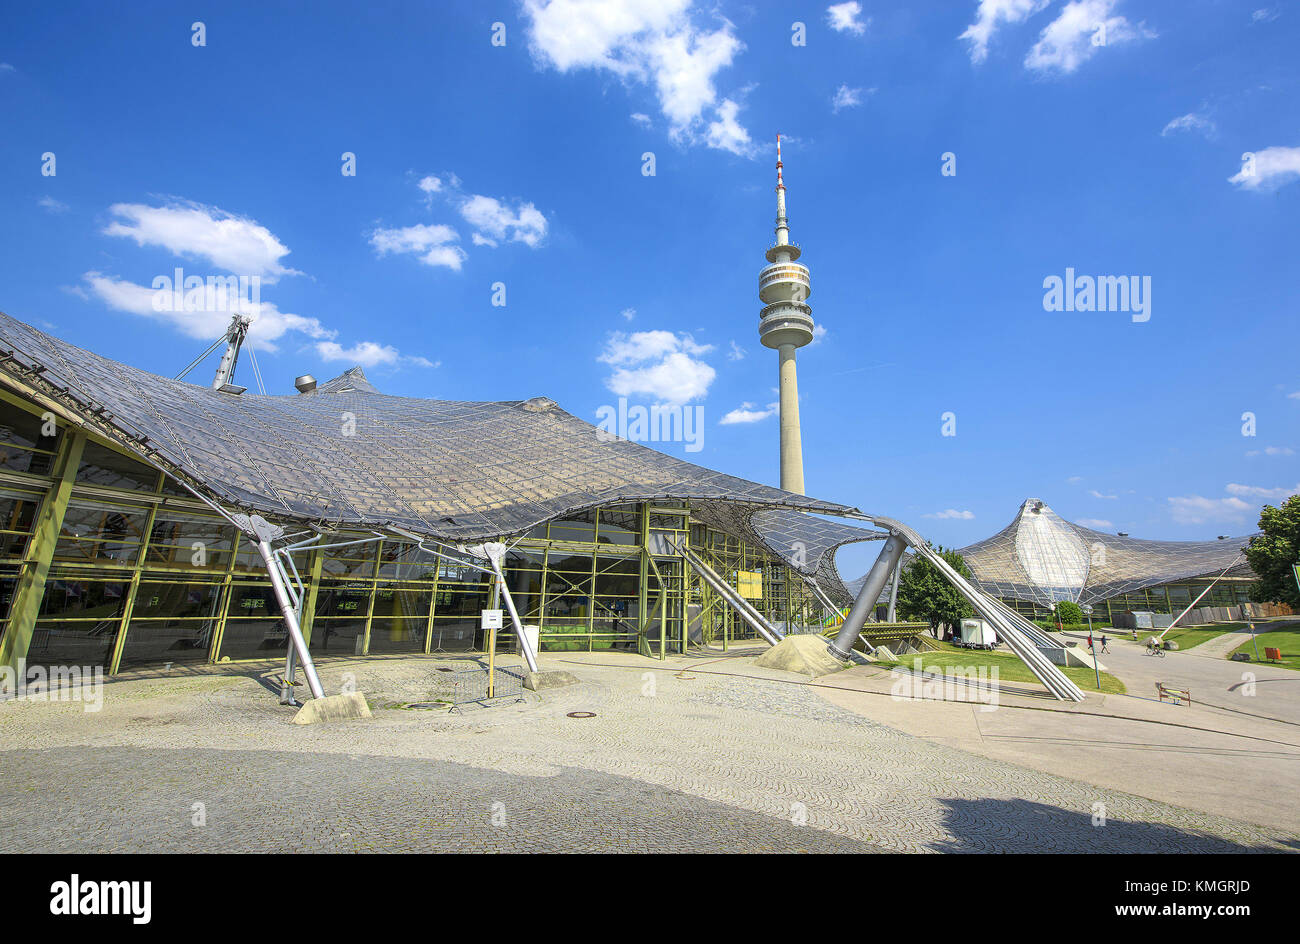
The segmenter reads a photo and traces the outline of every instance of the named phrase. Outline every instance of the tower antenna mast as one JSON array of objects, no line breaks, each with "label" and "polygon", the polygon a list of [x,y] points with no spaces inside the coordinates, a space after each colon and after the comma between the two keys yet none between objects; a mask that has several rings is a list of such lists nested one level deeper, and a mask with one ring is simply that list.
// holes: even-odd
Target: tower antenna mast
[{"label": "tower antenna mast", "polygon": [[804,494],[804,484],[795,351],[811,342],[814,336],[811,308],[807,303],[811,290],[809,269],[797,262],[801,254],[799,247],[790,243],[780,133],[777,133],[777,212],[774,244],[766,252],[768,263],[760,272],[760,300],[765,304],[760,313],[759,337],[762,344],[779,352],[780,468],[782,490]]}]

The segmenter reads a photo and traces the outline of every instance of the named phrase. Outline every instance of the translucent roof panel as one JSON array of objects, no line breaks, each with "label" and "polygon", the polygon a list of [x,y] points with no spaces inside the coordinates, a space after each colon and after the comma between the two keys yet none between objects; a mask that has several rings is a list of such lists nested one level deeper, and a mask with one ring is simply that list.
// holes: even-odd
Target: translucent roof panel
[{"label": "translucent roof panel", "polygon": [[1250,536],[1226,540],[1179,542],[1144,540],[1098,532],[1064,520],[1038,499],[1026,500],[1013,522],[994,536],[960,550],[981,589],[995,596],[1031,601],[1047,607],[1059,600],[1091,603],[1126,592],[1173,581],[1218,575],[1228,568],[1228,576],[1253,576],[1240,553]]},{"label": "translucent roof panel", "polygon": [[326,524],[376,527],[394,526],[456,542],[519,533],[541,522],[578,509],[622,501],[697,500],[833,514],[854,513],[854,508],[806,497],[704,468],[607,434],[548,400],[470,402],[396,397],[378,393],[360,372],[350,372],[310,393],[285,396],[235,395],[151,374],[67,344],[0,313],[0,377],[16,389],[44,397],[100,435],[145,458],[224,506]]}]

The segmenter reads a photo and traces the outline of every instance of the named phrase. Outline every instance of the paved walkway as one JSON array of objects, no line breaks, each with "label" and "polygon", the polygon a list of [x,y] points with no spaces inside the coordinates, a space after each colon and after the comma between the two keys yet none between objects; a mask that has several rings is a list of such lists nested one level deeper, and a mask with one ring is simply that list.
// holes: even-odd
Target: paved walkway
[{"label": "paved walkway", "polygon": [[[1239,647],[1251,640],[1251,631],[1247,628],[1232,630],[1221,635],[1207,640],[1185,651],[1185,653],[1210,658],[1225,659]],[[1255,635],[1274,629],[1295,629],[1296,623],[1258,623],[1255,629]],[[1259,643],[1261,657],[1264,643]]]},{"label": "paved walkway", "polygon": [[[84,714],[77,703],[0,703],[0,809],[0,844],[13,851],[395,850],[722,851],[1213,852],[1300,849],[1295,832],[1256,826],[974,754],[896,730],[828,701],[801,677],[754,668],[751,660],[657,662],[627,655],[555,656],[544,659],[544,667],[572,670],[583,682],[499,707],[458,712],[377,709],[371,721],[298,727],[257,678],[215,675],[113,682],[99,714]],[[425,701],[445,694],[446,676],[427,658],[327,662],[321,672],[327,690],[338,690],[349,672],[378,705]],[[596,713],[594,718],[567,717],[579,709]],[[207,825],[191,825],[200,808]]]},{"label": "paved walkway", "polygon": [[1201,646],[1190,649],[1167,652],[1163,658],[1148,655],[1142,643],[1125,640],[1110,640],[1109,652],[1101,657],[1108,670],[1123,681],[1131,695],[1147,698],[1156,697],[1156,682],[1191,691],[1194,704],[1214,706],[1226,712],[1270,718],[1300,724],[1300,672],[1267,663],[1241,663],[1206,655]]},{"label": "paved walkway", "polygon": [[1300,833],[1300,808],[1288,800],[1300,779],[1300,726],[1203,705],[1177,705],[1139,697],[1089,692],[1083,704],[1057,702],[1040,687],[1036,692],[1025,682],[1001,687],[994,712],[981,708],[988,695],[956,686],[954,701],[902,701],[890,696],[899,677],[876,667],[862,667],[827,677],[816,683],[821,693],[831,702],[916,736],[999,760],[1201,810]]}]

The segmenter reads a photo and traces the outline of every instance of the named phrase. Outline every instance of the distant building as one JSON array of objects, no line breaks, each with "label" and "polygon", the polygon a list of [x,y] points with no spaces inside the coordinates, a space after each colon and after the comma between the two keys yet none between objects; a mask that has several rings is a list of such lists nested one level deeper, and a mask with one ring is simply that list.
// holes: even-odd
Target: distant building
[{"label": "distant building", "polygon": [[1066,600],[1094,606],[1093,617],[1105,620],[1129,610],[1176,614],[1189,605],[1219,574],[1225,574],[1201,600],[1198,607],[1227,607],[1249,602],[1249,587],[1256,578],[1241,553],[1250,536],[1194,542],[1144,540],[1100,532],[1063,519],[1039,499],[1029,499],[1022,504],[1014,520],[997,534],[959,550],[969,566],[978,586],[1030,618],[1047,616],[1056,602]]}]

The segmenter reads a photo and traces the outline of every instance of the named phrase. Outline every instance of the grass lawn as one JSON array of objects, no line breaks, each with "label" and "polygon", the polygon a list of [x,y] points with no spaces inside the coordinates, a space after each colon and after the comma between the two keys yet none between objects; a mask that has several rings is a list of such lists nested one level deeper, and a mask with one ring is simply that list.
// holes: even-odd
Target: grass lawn
[{"label": "grass lawn", "polygon": [[[1173,641],[1177,643],[1180,650],[1190,649],[1208,640],[1219,636],[1226,632],[1237,630],[1246,626],[1244,622],[1234,622],[1209,625],[1186,627],[1179,625],[1168,631],[1163,638],[1167,641]],[[1149,635],[1159,635],[1159,630],[1149,631],[1139,631],[1139,637],[1144,639],[1143,632]]]},{"label": "grass lawn", "polygon": [[1260,659],[1264,658],[1264,647],[1280,648],[1283,658],[1282,663],[1270,663],[1294,670],[1300,670],[1300,631],[1293,627],[1283,630],[1276,630],[1258,633],[1254,645],[1249,639],[1234,651],[1248,654],[1254,659],[1257,645]]},{"label": "grass lawn", "polygon": [[[909,654],[896,663],[881,662],[877,664],[887,668],[897,665],[910,669],[915,665],[914,660],[920,658],[922,669],[936,669],[940,671],[947,667],[974,668],[985,666],[998,668],[999,680],[1018,682],[1037,682],[1036,678],[1027,666],[1015,654],[1005,650],[988,651],[961,649],[944,642],[939,642],[940,649],[921,653]],[[1096,691],[1096,679],[1092,668],[1073,666],[1060,667],[1066,676],[1084,691]],[[1126,693],[1126,688],[1119,679],[1104,670],[1101,674],[1101,692],[1106,693]]]}]

